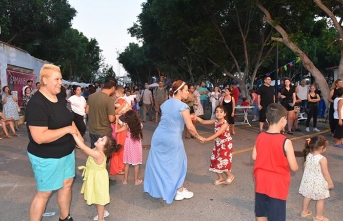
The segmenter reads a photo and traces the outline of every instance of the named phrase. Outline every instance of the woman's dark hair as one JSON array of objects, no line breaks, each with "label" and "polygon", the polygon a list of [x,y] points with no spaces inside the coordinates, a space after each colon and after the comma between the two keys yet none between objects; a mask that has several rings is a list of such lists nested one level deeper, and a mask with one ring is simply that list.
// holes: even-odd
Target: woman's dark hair
[{"label": "woman's dark hair", "polygon": [[29,89],[30,89],[30,94],[32,91],[31,87],[26,87],[24,91],[26,95],[26,90]]},{"label": "woman's dark hair", "polygon": [[228,118],[227,110],[223,107],[225,106],[219,105],[215,108],[214,113],[215,114],[217,109],[219,109],[223,110],[226,115],[225,114],[224,118],[227,122],[228,123],[229,123]]},{"label": "woman's dark hair", "polygon": [[143,137],[141,122],[137,113],[132,110],[128,110],[124,115],[125,122],[126,122],[130,130],[131,136],[132,139],[137,140],[142,139]]},{"label": "woman's dark hair", "polygon": [[[4,86],[2,90],[3,90],[4,93],[5,91],[5,89],[10,87],[6,86]],[[9,93],[10,96],[12,94],[12,92],[9,88],[8,94]]]},{"label": "woman's dark hair", "polygon": [[[169,93],[170,96],[172,96],[176,94],[180,91],[184,89],[183,88],[188,84],[184,83],[184,82],[185,81],[179,80],[175,81],[174,81],[172,85],[172,89]],[[185,84],[180,88],[179,88],[183,83]]]},{"label": "woman's dark hair", "polygon": [[317,150],[321,147],[324,146],[325,148],[328,144],[328,143],[325,137],[320,135],[319,136],[315,136],[311,138],[306,139],[305,143],[305,147],[303,151],[304,157],[304,161],[306,161],[306,158],[309,153]]},{"label": "woman's dark hair", "polygon": [[75,95],[76,93],[77,88],[81,88],[81,86],[77,85],[73,85],[72,88],[72,94]]},{"label": "woman's dark hair", "polygon": [[116,140],[111,136],[113,135],[107,135],[107,140],[104,147],[104,153],[106,157],[111,157],[113,153],[117,152],[121,149],[122,145],[118,144],[117,144]]},{"label": "woman's dark hair", "polygon": [[282,86],[280,90],[281,94],[283,93],[286,87],[286,83],[285,85],[286,80],[290,81],[290,88],[292,88],[292,82],[290,78],[284,78],[283,81],[284,79],[284,84]]}]

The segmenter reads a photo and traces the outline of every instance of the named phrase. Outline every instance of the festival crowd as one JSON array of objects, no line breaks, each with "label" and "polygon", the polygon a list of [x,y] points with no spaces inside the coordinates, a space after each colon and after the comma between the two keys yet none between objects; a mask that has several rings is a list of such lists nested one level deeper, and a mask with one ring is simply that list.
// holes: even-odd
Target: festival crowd
[{"label": "festival crowd", "polygon": [[[184,186],[187,169],[187,159],[183,139],[196,139],[203,143],[214,140],[214,146],[210,158],[209,170],[217,174],[213,185],[229,185],[236,179],[232,172],[233,140],[235,133],[236,107],[241,106],[252,109],[253,121],[259,121],[260,132],[256,139],[251,158],[255,161],[254,169],[255,187],[255,214],[257,220],[286,220],[286,202],[289,191],[291,171],[297,171],[298,167],[291,140],[284,135],[299,131],[298,117],[306,112],[306,131],[310,132],[310,120],[312,119],[312,130],[318,133],[317,116],[323,117],[325,112],[319,108],[322,98],[315,84],[307,85],[305,79],[297,86],[292,84],[290,79],[284,79],[276,93],[270,77],[266,76],[263,83],[257,90],[251,89],[248,97],[242,97],[238,84],[229,85],[222,88],[215,86],[212,91],[206,87],[204,81],[199,85],[192,85],[180,80],[174,81],[170,88],[166,88],[163,81],[159,81],[158,86],[152,90],[146,82],[142,91],[136,86],[131,90],[130,86],[119,86],[114,78],[107,78],[101,86],[97,83],[83,90],[80,86],[63,87],[61,71],[56,65],[46,64],[41,69],[39,86],[36,91],[31,91],[30,82],[23,89],[23,96],[27,97],[25,104],[25,117],[29,138],[27,150],[36,182],[37,190],[30,207],[30,221],[40,221],[52,191],[57,191],[57,200],[60,210],[59,220],[72,221],[70,210],[72,194],[72,186],[75,175],[75,147],[88,155],[85,165],[78,168],[82,170],[83,184],[80,191],[88,205],[95,205],[97,213],[93,220],[103,220],[111,214],[104,208],[110,201],[109,187],[117,182],[108,175],[123,175],[122,184],[127,186],[129,179],[130,164],[133,166],[134,185],[143,185],[144,191],[154,198],[162,198],[168,204],[181,200],[192,198],[194,194]],[[316,201],[316,210],[313,220],[329,220],[323,216],[325,200],[330,196],[329,189],[335,188],[328,170],[327,158],[323,155],[329,142],[322,136],[317,135],[305,141],[304,155],[305,167],[299,191],[304,198],[302,211],[298,215],[302,217],[312,217],[312,212],[308,210],[311,200]],[[329,100],[332,105],[329,110],[330,127],[337,147],[343,147],[343,80],[337,80],[332,89]],[[17,127],[18,113],[15,105],[17,100],[5,85],[3,98],[4,110],[0,113],[2,127],[6,136],[10,136],[6,130],[8,125],[15,137]],[[142,152],[143,124],[147,119],[158,123],[151,140],[151,147],[147,160],[143,178],[140,174],[140,166],[143,162]],[[200,136],[196,128],[197,123],[214,125],[214,133],[208,137]],[[90,147],[85,144],[84,139],[87,129],[88,124]],[[205,119],[205,111],[210,112],[210,119]]]}]

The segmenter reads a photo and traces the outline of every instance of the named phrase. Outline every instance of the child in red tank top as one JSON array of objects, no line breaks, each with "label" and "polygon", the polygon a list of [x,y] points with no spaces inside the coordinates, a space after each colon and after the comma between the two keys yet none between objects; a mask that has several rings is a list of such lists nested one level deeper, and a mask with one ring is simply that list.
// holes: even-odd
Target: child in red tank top
[{"label": "child in red tank top", "polygon": [[280,220],[286,220],[286,201],[288,194],[290,182],[290,169],[294,171],[298,170],[298,165],[294,153],[292,142],[285,136],[279,133],[283,129],[287,122],[287,111],[281,104],[272,103],[267,108],[266,112],[267,122],[270,124],[268,130],[259,134],[252,152],[252,157],[255,162],[254,168],[255,186],[255,215],[258,220],[267,220],[271,221]]}]

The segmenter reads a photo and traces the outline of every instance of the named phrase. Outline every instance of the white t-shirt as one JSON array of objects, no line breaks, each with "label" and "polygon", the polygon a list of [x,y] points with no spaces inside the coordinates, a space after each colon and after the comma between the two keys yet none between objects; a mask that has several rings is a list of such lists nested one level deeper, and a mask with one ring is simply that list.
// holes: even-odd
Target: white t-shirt
[{"label": "white t-shirt", "polygon": [[126,96],[125,94],[124,98],[129,105],[133,106],[134,104],[134,100],[136,97],[135,93],[134,95]]},{"label": "white t-shirt", "polygon": [[73,95],[67,100],[71,102],[71,107],[72,111],[82,116],[86,115],[85,114],[85,109],[86,101],[84,97],[82,96],[79,97],[75,95]]},{"label": "white t-shirt", "polygon": [[297,88],[298,88],[298,92],[297,95],[299,99],[303,100],[307,100],[307,96],[309,91],[309,87],[310,86],[306,85],[304,87],[300,85],[298,85]]}]

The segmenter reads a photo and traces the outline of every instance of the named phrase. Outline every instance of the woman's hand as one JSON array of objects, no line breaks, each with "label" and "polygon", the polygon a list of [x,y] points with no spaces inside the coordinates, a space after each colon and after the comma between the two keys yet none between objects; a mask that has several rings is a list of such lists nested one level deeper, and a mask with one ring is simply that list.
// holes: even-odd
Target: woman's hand
[{"label": "woman's hand", "polygon": [[234,117],[235,114],[233,113],[232,112],[231,117]]},{"label": "woman's hand", "polygon": [[342,119],[339,119],[338,123],[341,127],[343,124]]},{"label": "woman's hand", "polygon": [[328,189],[330,190],[334,189],[334,184],[331,182],[332,183],[328,183]]}]

